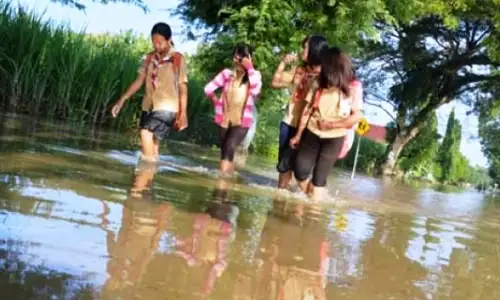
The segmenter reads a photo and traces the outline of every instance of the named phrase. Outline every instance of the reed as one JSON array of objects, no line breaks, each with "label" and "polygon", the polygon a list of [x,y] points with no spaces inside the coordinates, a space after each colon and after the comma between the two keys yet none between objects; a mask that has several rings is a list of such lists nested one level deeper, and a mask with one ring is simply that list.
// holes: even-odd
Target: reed
[{"label": "reed", "polygon": [[[54,120],[61,120],[77,127],[105,127],[134,134],[137,129],[143,90],[128,101],[117,119],[112,119],[110,113],[111,106],[135,78],[143,57],[151,48],[150,40],[127,32],[117,35],[90,35],[83,32],[72,32],[67,26],[57,25],[33,12],[4,1],[0,0],[0,63],[0,108],[6,111]],[[190,73],[188,109],[189,123],[188,129],[181,133],[175,133],[172,137],[204,144],[218,144],[218,130],[212,119],[213,107],[204,95],[203,89],[207,75],[196,68],[196,61],[188,57]],[[275,156],[279,121],[281,114],[278,109],[266,107],[259,116],[259,126],[250,150],[264,155]]]},{"label": "reed", "polygon": [[141,95],[136,95],[129,105],[124,110],[117,121],[111,122],[109,111],[111,105],[134,79],[142,57],[148,50],[150,42],[142,38],[133,36],[129,33],[117,36],[100,35],[96,36],[73,32],[64,26],[54,26],[50,20],[45,21],[39,16],[21,7],[17,8],[8,3],[0,2],[0,34],[2,41],[0,48],[0,96],[5,110],[14,112],[47,117],[64,120],[78,124],[107,125],[123,129],[131,126],[138,111]]}]

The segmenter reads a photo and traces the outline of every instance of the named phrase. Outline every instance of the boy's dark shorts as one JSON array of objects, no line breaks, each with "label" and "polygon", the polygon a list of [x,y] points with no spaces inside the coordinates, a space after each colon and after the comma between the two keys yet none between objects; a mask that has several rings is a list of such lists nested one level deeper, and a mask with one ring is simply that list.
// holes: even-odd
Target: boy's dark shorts
[{"label": "boy's dark shorts", "polygon": [[150,112],[146,111],[142,111],[139,124],[141,129],[145,129],[153,133],[154,136],[159,140],[163,140],[167,136],[171,129],[174,125],[176,119],[177,113],[170,111],[154,111]]}]

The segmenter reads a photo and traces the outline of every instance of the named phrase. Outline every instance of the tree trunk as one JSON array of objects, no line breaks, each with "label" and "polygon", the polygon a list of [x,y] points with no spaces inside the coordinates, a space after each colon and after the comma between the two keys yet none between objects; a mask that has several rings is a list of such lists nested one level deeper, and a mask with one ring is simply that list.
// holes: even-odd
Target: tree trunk
[{"label": "tree trunk", "polygon": [[385,161],[380,167],[379,174],[386,176],[390,176],[394,175],[395,171],[395,167],[399,156],[404,146],[403,142],[405,138],[398,133],[392,143],[388,145],[388,148],[386,154]]},{"label": "tree trunk", "polygon": [[398,160],[399,156],[404,148],[420,131],[419,127],[415,126],[416,127],[410,128],[402,132],[409,132],[406,135],[399,131],[394,139],[388,146],[384,163],[380,166],[379,170],[379,174],[386,176],[392,176],[397,172],[396,167]]}]

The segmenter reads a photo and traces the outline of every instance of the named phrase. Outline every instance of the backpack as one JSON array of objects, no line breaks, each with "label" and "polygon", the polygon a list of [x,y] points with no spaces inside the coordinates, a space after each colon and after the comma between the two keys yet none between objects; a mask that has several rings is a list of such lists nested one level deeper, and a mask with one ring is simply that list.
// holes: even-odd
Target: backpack
[{"label": "backpack", "polygon": [[[177,83],[178,83],[180,70],[180,66],[182,57],[182,54],[178,52],[174,52],[172,56],[172,62],[174,71],[175,81]],[[154,52],[150,52],[147,56],[145,61],[147,66],[150,64],[154,56]],[[176,119],[174,123],[174,129],[181,131],[178,126],[180,120],[179,119],[179,114],[177,114]],[[179,85],[177,84],[176,83],[175,88],[178,95],[179,93]],[[180,110],[180,99],[179,101],[179,112]],[[186,121],[186,128],[187,126],[187,119]]]}]

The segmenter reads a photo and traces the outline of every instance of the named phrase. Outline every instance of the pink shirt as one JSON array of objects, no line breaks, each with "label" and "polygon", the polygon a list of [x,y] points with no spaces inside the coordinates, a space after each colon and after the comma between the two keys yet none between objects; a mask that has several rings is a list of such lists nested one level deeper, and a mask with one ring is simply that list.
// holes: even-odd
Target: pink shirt
[{"label": "pink shirt", "polygon": [[[216,75],[214,79],[207,84],[204,89],[206,96],[210,98],[214,95],[216,90],[222,87],[223,91],[220,98],[214,103],[215,109],[215,115],[214,120],[216,124],[221,125],[224,120],[224,101],[227,97],[227,92],[230,86],[231,81],[233,78],[233,71],[229,69],[225,69]],[[241,126],[248,129],[253,123],[253,112],[256,100],[261,91],[262,86],[261,73],[254,69],[252,65],[249,65],[247,69],[248,77],[248,97],[243,110]]]}]

